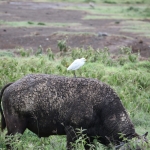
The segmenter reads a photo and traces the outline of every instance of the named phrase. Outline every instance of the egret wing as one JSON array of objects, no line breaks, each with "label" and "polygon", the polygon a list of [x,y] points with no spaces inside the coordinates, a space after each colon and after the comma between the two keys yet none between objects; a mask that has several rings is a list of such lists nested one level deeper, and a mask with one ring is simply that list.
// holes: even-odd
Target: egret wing
[{"label": "egret wing", "polygon": [[69,70],[74,70],[78,69],[81,65],[81,63],[79,59],[77,59],[66,69]]}]

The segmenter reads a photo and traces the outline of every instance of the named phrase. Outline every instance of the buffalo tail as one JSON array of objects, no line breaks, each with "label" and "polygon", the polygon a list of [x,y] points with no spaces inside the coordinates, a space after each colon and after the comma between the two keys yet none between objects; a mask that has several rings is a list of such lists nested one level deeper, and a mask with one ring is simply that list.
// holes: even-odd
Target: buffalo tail
[{"label": "buffalo tail", "polygon": [[0,94],[0,106],[1,120],[1,129],[3,132],[4,128],[5,130],[6,124],[3,112],[2,108],[1,103],[2,96],[5,89],[13,83],[9,83],[3,87]]}]

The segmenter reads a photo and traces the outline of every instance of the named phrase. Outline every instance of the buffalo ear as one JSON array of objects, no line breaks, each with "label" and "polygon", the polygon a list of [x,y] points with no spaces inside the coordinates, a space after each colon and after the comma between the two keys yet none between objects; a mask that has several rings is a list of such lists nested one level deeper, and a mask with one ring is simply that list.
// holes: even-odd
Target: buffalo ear
[{"label": "buffalo ear", "polygon": [[148,133],[147,131],[143,136],[143,137],[147,137]]}]

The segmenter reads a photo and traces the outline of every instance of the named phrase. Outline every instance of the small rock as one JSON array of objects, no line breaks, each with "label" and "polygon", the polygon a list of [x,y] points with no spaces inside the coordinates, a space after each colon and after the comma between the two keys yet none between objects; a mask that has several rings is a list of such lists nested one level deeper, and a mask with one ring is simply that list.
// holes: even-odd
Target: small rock
[{"label": "small rock", "polygon": [[98,32],[98,37],[107,36],[109,35],[105,32]]},{"label": "small rock", "polygon": [[90,7],[94,9],[95,7],[94,3],[90,2],[89,5]]},{"label": "small rock", "polygon": [[40,33],[38,32],[33,33],[36,35],[40,35]]},{"label": "small rock", "polygon": [[141,40],[139,40],[139,43],[143,43],[143,41]]},{"label": "small rock", "polygon": [[108,34],[104,32],[103,34],[102,32],[102,36],[108,36]]},{"label": "small rock", "polygon": [[115,21],[115,24],[120,24],[120,21]]}]

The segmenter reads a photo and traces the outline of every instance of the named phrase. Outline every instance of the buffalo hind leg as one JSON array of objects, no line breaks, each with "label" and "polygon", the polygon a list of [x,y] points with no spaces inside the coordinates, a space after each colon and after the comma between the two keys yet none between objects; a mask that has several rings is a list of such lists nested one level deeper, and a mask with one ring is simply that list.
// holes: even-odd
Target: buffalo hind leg
[{"label": "buffalo hind leg", "polygon": [[67,150],[72,150],[74,146],[72,144],[77,140],[77,136],[75,132],[73,127],[71,126],[66,126],[65,129],[67,137]]},{"label": "buffalo hind leg", "polygon": [[[23,134],[26,128],[26,119],[22,118],[20,118],[17,116],[8,116],[4,118],[8,118],[6,120],[7,131],[8,130],[6,137],[8,139],[7,141],[6,139],[7,143],[6,145],[7,149],[12,149],[11,143],[10,145],[9,142],[10,144],[13,139],[13,134],[14,135],[18,133],[19,134]],[[10,136],[8,135],[12,135],[12,136]]]},{"label": "buffalo hind leg", "polygon": [[[85,150],[88,150],[93,149],[93,145],[95,147],[95,144],[93,143],[94,139],[94,137],[87,137],[86,142],[86,144],[84,146]],[[94,148],[94,149],[95,149],[96,148]]]}]

